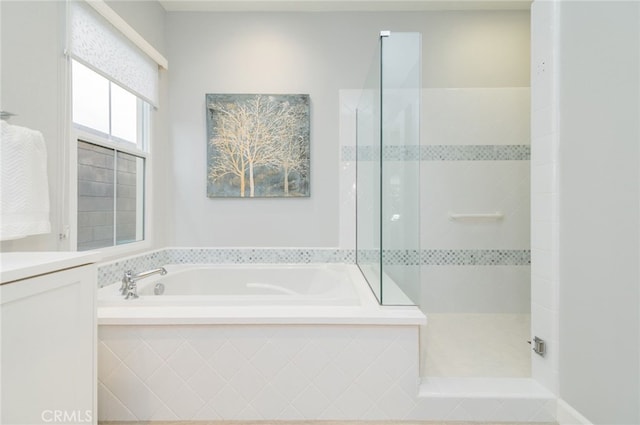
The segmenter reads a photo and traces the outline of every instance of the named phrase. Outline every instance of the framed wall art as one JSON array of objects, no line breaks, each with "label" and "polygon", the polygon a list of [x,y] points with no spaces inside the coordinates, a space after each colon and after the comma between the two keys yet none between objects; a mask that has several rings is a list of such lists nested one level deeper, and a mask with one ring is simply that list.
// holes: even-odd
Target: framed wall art
[{"label": "framed wall art", "polygon": [[206,94],[207,130],[207,196],[211,198],[280,197],[308,197],[310,193],[310,116],[309,95],[301,94]]}]

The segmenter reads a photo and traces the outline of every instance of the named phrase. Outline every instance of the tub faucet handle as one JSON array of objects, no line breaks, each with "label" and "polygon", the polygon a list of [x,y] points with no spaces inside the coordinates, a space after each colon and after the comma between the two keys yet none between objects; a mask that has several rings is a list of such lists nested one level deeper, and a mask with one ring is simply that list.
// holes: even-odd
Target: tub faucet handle
[{"label": "tub faucet handle", "polygon": [[124,295],[126,299],[135,299],[139,297],[137,293],[136,276],[134,276],[133,271],[130,270],[125,272],[122,281],[122,285],[120,289],[122,295]]},{"label": "tub faucet handle", "polygon": [[136,299],[139,297],[137,293],[137,286],[135,282],[131,282],[128,287],[126,292],[125,299],[125,300],[130,299]]},{"label": "tub faucet handle", "polygon": [[133,270],[129,270],[124,273],[124,275],[122,279],[122,284],[120,288],[120,291],[121,295],[126,295],[129,287],[131,283],[135,283],[133,279]]},{"label": "tub faucet handle", "polygon": [[135,299],[138,298],[138,287],[136,284],[136,279],[134,275],[132,270],[127,270],[122,278],[122,285],[120,288],[120,294],[124,295],[124,299],[127,300],[131,298]]}]

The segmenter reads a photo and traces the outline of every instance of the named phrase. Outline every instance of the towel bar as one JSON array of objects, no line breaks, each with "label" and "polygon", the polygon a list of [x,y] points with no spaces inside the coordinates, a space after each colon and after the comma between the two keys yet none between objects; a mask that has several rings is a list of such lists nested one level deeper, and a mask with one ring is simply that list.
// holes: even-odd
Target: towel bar
[{"label": "towel bar", "polygon": [[496,221],[504,219],[504,214],[501,212],[495,212],[493,213],[449,213],[449,219],[455,221]]},{"label": "towel bar", "polygon": [[0,111],[0,119],[4,120],[16,115],[12,113],[4,111]]}]

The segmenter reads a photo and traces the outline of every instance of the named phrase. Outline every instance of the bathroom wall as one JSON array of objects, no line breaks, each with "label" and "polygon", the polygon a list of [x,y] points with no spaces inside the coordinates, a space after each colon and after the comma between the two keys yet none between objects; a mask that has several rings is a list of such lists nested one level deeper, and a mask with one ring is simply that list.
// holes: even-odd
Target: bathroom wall
[{"label": "bathroom wall", "polygon": [[62,162],[64,155],[62,139],[65,130],[61,120],[64,101],[60,83],[64,67],[62,56],[64,37],[64,29],[61,19],[64,15],[64,3],[44,1],[23,2],[17,1],[1,1],[0,6],[1,26],[0,24],[1,56],[0,105],[2,110],[16,114],[8,122],[38,130],[43,134],[47,148],[47,162],[49,183],[51,234],[37,235],[11,241],[3,241],[0,245],[1,251],[37,251],[58,249],[58,235],[61,231],[63,200],[63,192],[60,177],[64,169]]},{"label": "bathroom wall", "polygon": [[557,111],[559,107],[557,100],[558,70],[560,63],[558,55],[558,28],[556,3],[549,1],[536,1],[532,4],[531,35],[531,228],[531,335],[541,338],[546,342],[546,356],[531,355],[532,377],[552,392],[558,394],[558,356],[560,343],[558,335],[559,235],[558,140]]},{"label": "bathroom wall", "polygon": [[558,2],[559,53],[557,102],[558,107],[560,207],[559,326],[559,396],[593,424],[640,424],[639,270],[640,190],[639,178],[640,102],[640,4],[636,2]]},{"label": "bathroom wall", "polygon": [[163,7],[156,1],[134,0],[105,0],[108,5],[130,25],[148,42],[159,52],[166,57],[165,34],[165,21],[166,13]]},{"label": "bathroom wall", "polygon": [[[2,110],[18,114],[8,122],[40,130],[47,142],[49,187],[51,203],[50,213],[52,229],[51,234],[32,236],[13,241],[3,241],[0,246],[1,251],[50,251],[74,249],[65,240],[59,241],[58,235],[64,232],[64,227],[68,222],[68,197],[64,175],[68,166],[65,138],[68,134],[66,124],[70,118],[64,113],[68,104],[66,60],[63,53],[65,37],[65,1],[1,1],[0,5],[1,27],[1,52],[2,70],[0,86],[0,102]],[[127,2],[110,1],[109,5],[161,53],[164,54],[164,10],[158,2],[136,1]],[[153,158],[155,162],[151,177],[159,188],[163,187],[167,174],[163,172],[166,150],[166,122],[165,113],[167,105],[166,73],[161,72],[160,84],[161,106],[155,115]],[[166,221],[164,214],[165,209],[158,206],[163,200],[161,191],[154,191],[150,196],[149,208],[153,221],[161,229]],[[148,233],[153,248],[164,244],[164,232]]]},{"label": "bathroom wall", "polygon": [[[528,265],[529,235],[529,130],[529,60],[530,28],[528,11],[523,11],[506,22],[475,22],[455,28],[455,32],[438,41],[450,59],[443,62],[428,49],[424,51],[423,62],[425,68],[422,97],[421,146],[421,248],[434,254],[423,262],[421,304],[426,313],[464,314],[525,314],[530,312],[530,269]],[[499,213],[503,216],[496,220],[451,220],[451,214],[482,214]],[[436,71],[450,76],[441,84],[433,84],[433,76]],[[461,69],[470,74],[462,78]],[[427,72],[433,66],[434,73]]]},{"label": "bathroom wall", "polygon": [[[421,182],[421,248],[433,253],[433,259],[425,261],[422,268],[422,283],[421,305],[427,313],[491,313],[528,314],[530,310],[530,269],[529,265],[530,227],[529,95],[529,86],[519,87],[432,88],[423,91],[421,136],[423,149],[420,174]],[[501,215],[495,219],[469,218],[452,219],[452,215],[495,214]],[[528,37],[522,37],[521,49],[528,53]],[[517,30],[528,33],[528,24]],[[521,343],[526,343],[526,334]]]},{"label": "bathroom wall", "polygon": [[[478,72],[473,79],[464,83],[454,80],[444,87],[429,87],[427,80],[422,96],[420,192],[421,212],[421,287],[420,306],[430,319],[423,331],[421,350],[423,377],[502,377],[521,378],[531,376],[529,339],[531,302],[530,291],[530,114],[529,63],[530,28],[527,12],[522,12],[522,20],[514,19],[510,25],[471,25],[459,29],[446,47],[457,58],[458,66]],[[495,214],[496,218],[477,218],[486,214]],[[428,50],[423,61],[429,62]]]},{"label": "bathroom wall", "polygon": [[[166,228],[171,234],[168,244],[178,246],[301,246],[334,247],[339,245],[339,90],[360,89],[370,65],[380,30],[417,31],[423,33],[423,85],[428,88],[523,87],[528,86],[528,50],[521,47],[528,42],[528,11],[504,12],[319,13],[200,13],[172,12],[167,14],[167,47],[171,65],[169,95],[171,99],[170,128],[172,166],[169,172],[170,182],[167,188],[172,198],[168,215],[174,219]],[[205,93],[308,93],[311,97],[311,197],[302,199],[207,199],[206,194],[206,172]]]}]

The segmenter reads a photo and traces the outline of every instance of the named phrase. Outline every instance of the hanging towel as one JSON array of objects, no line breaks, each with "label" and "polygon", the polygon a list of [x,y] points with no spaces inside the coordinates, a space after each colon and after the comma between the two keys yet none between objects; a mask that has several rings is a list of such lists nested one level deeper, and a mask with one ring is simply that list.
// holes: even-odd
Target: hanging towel
[{"label": "hanging towel", "polygon": [[11,125],[4,121],[0,121],[1,128],[0,149],[1,176],[0,185],[0,240],[16,239],[37,234],[50,233],[51,229],[49,214],[49,196],[47,170],[47,156],[45,142],[41,132],[18,126]]}]

